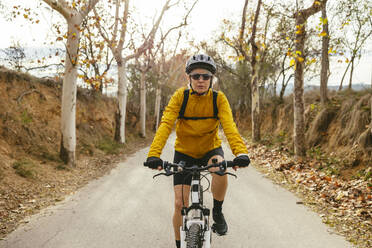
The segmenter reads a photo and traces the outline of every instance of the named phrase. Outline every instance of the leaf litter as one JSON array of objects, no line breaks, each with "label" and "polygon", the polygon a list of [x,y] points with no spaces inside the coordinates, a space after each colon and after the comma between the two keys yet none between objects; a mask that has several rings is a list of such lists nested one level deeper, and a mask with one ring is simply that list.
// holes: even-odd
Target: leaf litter
[{"label": "leaf litter", "polygon": [[317,165],[322,162],[312,159],[295,159],[279,148],[269,149],[262,145],[255,144],[248,146],[254,167],[260,171],[267,177],[276,183],[295,193],[301,200],[296,204],[303,204],[309,207],[314,211],[318,213],[324,223],[331,227],[330,231],[342,235],[357,248],[372,247],[372,188],[371,179],[368,180],[356,179],[345,180],[335,175],[328,175],[324,172],[318,169]]}]

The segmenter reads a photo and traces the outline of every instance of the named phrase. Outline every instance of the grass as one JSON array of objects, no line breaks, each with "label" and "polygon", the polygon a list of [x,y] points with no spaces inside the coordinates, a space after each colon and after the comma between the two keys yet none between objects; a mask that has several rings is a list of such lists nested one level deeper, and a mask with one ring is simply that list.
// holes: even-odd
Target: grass
[{"label": "grass", "polygon": [[360,170],[351,178],[358,179],[362,179],[366,181],[370,180],[371,178],[372,180],[372,170],[364,169]]},{"label": "grass", "polygon": [[60,164],[56,166],[56,169],[59,170],[70,170],[70,168],[65,164]]},{"label": "grass", "polygon": [[15,169],[15,173],[22,177],[30,179],[34,179],[36,175],[36,165],[31,161],[27,159],[22,159],[18,161],[13,163],[13,169]]},{"label": "grass", "polygon": [[57,154],[53,154],[47,151],[43,151],[41,155],[41,157],[50,161],[57,162],[62,162],[62,161],[58,155]]},{"label": "grass", "polygon": [[98,142],[97,148],[103,151],[107,154],[119,154],[121,147],[122,149],[124,145],[118,143],[111,138],[107,137],[104,138]]},{"label": "grass", "polygon": [[32,116],[26,111],[28,110],[25,110],[22,112],[21,119],[22,124],[26,125],[32,122]]}]

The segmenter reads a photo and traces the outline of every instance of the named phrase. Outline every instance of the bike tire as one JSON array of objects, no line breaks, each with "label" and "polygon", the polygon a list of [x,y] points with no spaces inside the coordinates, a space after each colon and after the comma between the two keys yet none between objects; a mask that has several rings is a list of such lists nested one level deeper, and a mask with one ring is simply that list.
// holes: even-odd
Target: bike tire
[{"label": "bike tire", "polygon": [[200,225],[193,223],[190,227],[187,235],[186,242],[187,245],[186,248],[202,248],[201,227]]}]

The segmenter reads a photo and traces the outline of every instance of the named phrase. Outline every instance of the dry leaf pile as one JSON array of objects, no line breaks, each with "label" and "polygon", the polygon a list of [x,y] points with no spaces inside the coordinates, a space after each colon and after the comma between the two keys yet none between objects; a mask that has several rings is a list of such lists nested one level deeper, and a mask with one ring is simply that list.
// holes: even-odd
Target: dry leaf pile
[{"label": "dry leaf pile", "polygon": [[328,175],[322,171],[317,169],[318,165],[322,161],[308,160],[295,160],[285,153],[276,148],[271,150],[261,145],[249,146],[250,153],[254,166],[275,182],[285,187],[294,192],[303,200],[296,203],[299,204],[304,204],[310,207],[317,212],[322,218],[323,222],[332,227],[332,230],[346,237],[346,239],[358,247],[372,247],[372,186],[371,181],[365,181],[360,179],[344,180],[333,175]]}]

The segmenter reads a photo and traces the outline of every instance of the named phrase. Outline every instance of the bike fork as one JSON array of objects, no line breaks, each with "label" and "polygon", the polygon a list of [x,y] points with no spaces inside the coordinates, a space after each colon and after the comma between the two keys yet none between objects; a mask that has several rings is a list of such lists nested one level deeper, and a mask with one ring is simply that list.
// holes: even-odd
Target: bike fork
[{"label": "bike fork", "polygon": [[[202,248],[211,248],[211,231],[209,228],[209,230],[204,232],[204,239]],[[186,231],[181,228],[183,227],[180,227],[180,232],[181,248],[185,248],[187,247],[186,240]]]}]

